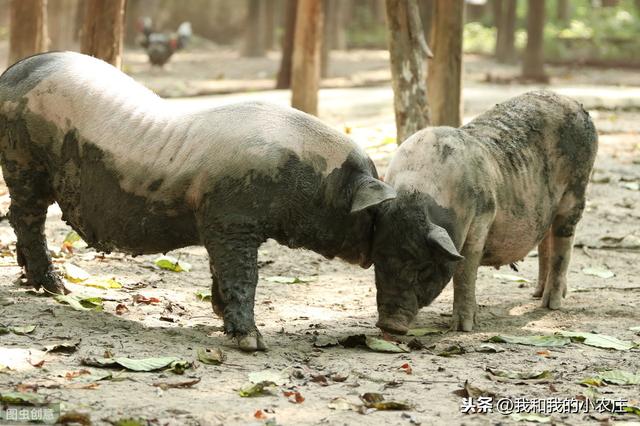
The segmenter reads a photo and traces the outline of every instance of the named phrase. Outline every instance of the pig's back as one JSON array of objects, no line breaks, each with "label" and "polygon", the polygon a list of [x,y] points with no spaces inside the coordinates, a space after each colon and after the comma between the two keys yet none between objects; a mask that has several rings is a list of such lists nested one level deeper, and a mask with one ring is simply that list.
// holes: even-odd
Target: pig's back
[{"label": "pig's back", "polygon": [[[72,134],[80,145],[91,144],[102,152],[106,161],[120,173],[120,185],[125,191],[158,199],[174,198],[201,189],[192,187],[222,176],[240,176],[251,171],[267,174],[275,174],[291,153],[310,164],[319,174],[326,175],[343,164],[351,152],[360,150],[350,140],[307,114],[288,108],[260,103],[243,103],[215,108],[180,108],[162,99],[120,71],[100,60],[76,53],[64,52],[37,55],[22,61],[11,68],[0,78],[0,97],[4,111],[25,111],[33,120],[27,120],[32,129],[31,135],[41,135],[34,143],[47,144],[57,140],[57,145],[48,147],[54,156],[61,157],[66,134]],[[51,129],[56,135],[43,135],[38,130],[44,128]]]}]

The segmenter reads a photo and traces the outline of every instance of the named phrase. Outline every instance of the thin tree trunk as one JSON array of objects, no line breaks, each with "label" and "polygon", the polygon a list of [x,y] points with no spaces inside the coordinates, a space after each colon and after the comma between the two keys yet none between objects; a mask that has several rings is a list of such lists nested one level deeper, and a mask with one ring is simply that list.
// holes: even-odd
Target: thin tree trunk
[{"label": "thin tree trunk", "polygon": [[419,11],[425,40],[428,46],[431,42],[430,38],[431,36],[431,29],[433,24],[434,4],[434,0],[418,0]]},{"label": "thin tree trunk", "polygon": [[265,21],[264,26],[264,46],[266,50],[271,50],[274,46],[274,39],[276,24],[276,0],[265,0],[265,10],[264,17]]},{"label": "thin tree trunk", "polygon": [[47,31],[47,21],[46,0],[12,0],[10,4],[10,21],[9,54],[8,60],[9,66],[21,59],[34,54],[46,51],[48,38]]},{"label": "thin tree trunk", "polygon": [[434,56],[428,63],[429,71],[427,81],[432,124],[436,126],[443,125],[457,127],[461,125],[462,117],[462,42],[464,18],[464,0],[435,0],[434,24],[432,31],[432,47]]},{"label": "thin tree trunk", "polygon": [[545,17],[545,0],[528,0],[527,27],[527,43],[524,55],[522,69],[522,77],[525,79],[539,81],[545,81],[549,78],[545,75],[544,68],[543,34]]},{"label": "thin tree trunk", "polygon": [[337,18],[339,18],[336,13],[338,0],[323,0],[324,8],[323,39],[322,45],[321,60],[321,78],[325,78],[329,76],[330,53],[335,43],[334,38]]},{"label": "thin tree trunk", "polygon": [[277,78],[276,89],[288,89],[291,85],[291,75],[293,51],[295,31],[296,17],[298,5],[298,0],[287,0],[286,4],[285,29],[282,39],[282,50],[281,63]]},{"label": "thin tree trunk", "polygon": [[497,19],[496,57],[497,61],[503,63],[514,63],[516,58],[515,45],[516,4],[516,0],[497,0],[500,4],[500,10]]},{"label": "thin tree trunk", "polygon": [[569,7],[569,1],[567,0],[557,0],[556,9],[557,20],[563,23],[567,23],[569,19],[570,10]]},{"label": "thin tree trunk", "polygon": [[126,4],[126,0],[112,0],[108,1],[96,0],[84,0],[86,7],[81,38],[81,52],[103,60],[119,68],[121,65],[123,42],[124,12]]},{"label": "thin tree trunk", "polygon": [[394,94],[394,105],[397,134],[397,143],[401,144],[408,136],[429,125],[429,106],[427,102],[426,71],[426,58],[430,53],[425,41],[418,6],[416,0],[386,0],[386,9],[392,83]]},{"label": "thin tree trunk", "polygon": [[262,0],[248,0],[248,11],[246,29],[245,35],[246,41],[244,52],[244,56],[251,57],[260,57],[265,55],[264,32],[264,27],[266,23],[265,14],[266,16],[266,3]]},{"label": "thin tree trunk", "polygon": [[48,30],[50,38],[50,44],[49,49],[54,50],[72,50],[75,41],[74,36],[76,10],[78,7],[78,0],[48,0]]},{"label": "thin tree trunk", "polygon": [[292,106],[310,114],[317,115],[318,109],[318,94],[320,79],[320,67],[323,26],[323,0],[299,0],[296,19],[291,81],[292,97]]}]

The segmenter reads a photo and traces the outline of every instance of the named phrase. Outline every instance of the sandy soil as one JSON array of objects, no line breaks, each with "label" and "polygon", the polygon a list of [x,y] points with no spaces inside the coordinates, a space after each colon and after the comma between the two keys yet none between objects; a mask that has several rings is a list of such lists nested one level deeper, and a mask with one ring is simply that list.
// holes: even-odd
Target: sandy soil
[{"label": "sandy soil", "polygon": [[[579,228],[569,275],[570,290],[562,311],[543,310],[531,296],[538,267],[534,252],[519,264],[519,275],[531,283],[510,282],[494,276],[497,270],[481,268],[478,281],[479,325],[473,333],[450,332],[417,338],[425,347],[401,354],[382,354],[358,347],[314,347],[317,337],[340,339],[359,334],[377,336],[373,270],[365,270],[303,250],[290,250],[270,241],[260,249],[261,272],[256,303],[256,319],[271,349],[267,353],[245,354],[231,347],[208,303],[198,300],[195,293],[208,291],[210,285],[206,255],[202,248],[187,248],[170,253],[194,265],[191,271],[178,273],[153,268],[154,255],[134,258],[117,254],[103,256],[88,249],[76,249],[74,254],[55,258],[59,268],[70,262],[88,271],[93,278],[114,278],[125,287],[108,291],[69,283],[75,293],[103,297],[104,311],[78,311],[30,291],[17,281],[20,271],[14,259],[15,237],[7,221],[0,222],[0,324],[8,327],[36,325],[35,331],[25,335],[7,334],[0,336],[0,364],[13,364],[17,370],[0,369],[0,394],[13,389],[36,393],[63,404],[63,412],[86,413],[94,424],[109,424],[125,418],[139,418],[152,425],[305,424],[512,424],[517,419],[497,413],[468,415],[460,412],[462,397],[452,392],[463,388],[465,381],[499,397],[554,398],[565,400],[582,396],[589,390],[578,383],[601,369],[621,369],[640,374],[640,350],[612,351],[574,343],[557,349],[509,344],[493,344],[503,352],[482,353],[484,341],[491,336],[549,334],[559,331],[594,331],[629,341],[640,341],[629,327],[640,326],[638,263],[640,248],[640,113],[620,113],[626,120],[611,120],[612,112],[594,112],[597,127],[608,127],[603,137],[585,214]],[[133,358],[175,356],[195,363],[180,376],[170,372],[128,372],[84,366],[81,360],[89,356],[102,356],[106,353]],[[379,126],[350,129],[357,141],[365,145],[383,173],[394,146],[387,139],[392,116],[386,112],[378,117]],[[357,405],[365,392],[381,392],[388,400],[405,401],[415,406],[414,410],[360,412],[328,407],[335,398],[343,398]],[[249,381],[249,373],[267,369],[280,372],[287,379],[269,395],[251,398],[240,397],[237,390]],[[449,286],[431,306],[423,308],[414,326],[446,329],[452,306],[452,291]],[[571,425],[640,421],[640,416],[594,413],[552,414],[553,423]],[[52,342],[80,342],[73,354],[47,353],[39,368],[28,364],[24,350],[39,350]],[[492,379],[486,368],[524,372],[550,370],[555,376],[549,379],[503,382]],[[59,210],[52,206],[47,224],[47,235],[51,250],[58,251],[69,228],[61,221]],[[640,385],[599,387],[601,397],[611,399],[625,398],[640,405]],[[222,348],[227,360],[218,367],[196,361],[198,348]],[[66,377],[85,369],[99,375],[111,371],[118,380],[89,381],[86,374],[72,380]],[[285,284],[267,280],[273,276],[313,277],[309,283]],[[606,268],[616,275],[610,279],[584,274],[583,268]],[[153,384],[191,381],[197,377],[200,381],[190,387],[163,389]],[[447,357],[437,355],[452,345],[461,345],[464,353]],[[133,295],[158,298],[159,303],[134,304]],[[351,117],[331,117],[330,122],[342,130]],[[284,391],[299,391],[304,402],[292,403]],[[0,200],[2,210],[9,206],[6,192]],[[116,313],[118,304],[126,306],[126,312]],[[499,273],[515,273],[504,267]],[[408,343],[413,337],[400,337]]]}]

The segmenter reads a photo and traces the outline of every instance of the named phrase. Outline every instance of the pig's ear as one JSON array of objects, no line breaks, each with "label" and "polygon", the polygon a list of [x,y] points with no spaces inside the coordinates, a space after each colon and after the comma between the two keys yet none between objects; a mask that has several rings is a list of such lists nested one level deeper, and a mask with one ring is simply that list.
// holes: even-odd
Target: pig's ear
[{"label": "pig's ear", "polygon": [[427,236],[427,241],[428,245],[436,250],[449,261],[459,261],[465,258],[460,255],[447,231],[443,228],[434,224],[432,224]]},{"label": "pig's ear", "polygon": [[372,177],[368,177],[359,184],[353,196],[351,209],[351,213],[360,211],[379,204],[384,201],[395,198],[397,195],[396,191],[389,185],[379,180]]}]

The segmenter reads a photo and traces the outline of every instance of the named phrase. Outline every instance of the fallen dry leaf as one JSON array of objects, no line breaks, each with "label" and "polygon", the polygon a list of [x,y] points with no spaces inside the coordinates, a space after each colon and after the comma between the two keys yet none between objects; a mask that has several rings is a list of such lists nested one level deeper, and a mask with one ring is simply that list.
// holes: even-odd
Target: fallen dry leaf
[{"label": "fallen dry leaf", "polygon": [[186,381],[172,382],[157,382],[152,384],[153,386],[158,387],[163,390],[166,390],[170,388],[189,388],[200,382],[201,378],[196,378],[191,380]]},{"label": "fallen dry leaf", "polygon": [[115,313],[118,315],[122,315],[127,312],[129,311],[129,310],[125,304],[121,303],[120,303],[116,306],[115,311]]},{"label": "fallen dry leaf", "polygon": [[140,294],[136,294],[132,296],[132,299],[134,304],[157,304],[161,302],[161,300],[155,297],[147,297]]},{"label": "fallen dry leaf", "polygon": [[261,410],[259,409],[260,410],[256,410],[256,413],[255,411],[254,416],[256,419],[263,420],[267,418],[266,414]]},{"label": "fallen dry leaf", "polygon": [[302,396],[300,392],[296,391],[284,391],[283,394],[286,398],[287,397],[289,402],[297,404],[304,402],[305,398]]},{"label": "fallen dry leaf", "polygon": [[411,375],[412,373],[412,368],[408,363],[405,363],[400,367],[406,374]]}]

